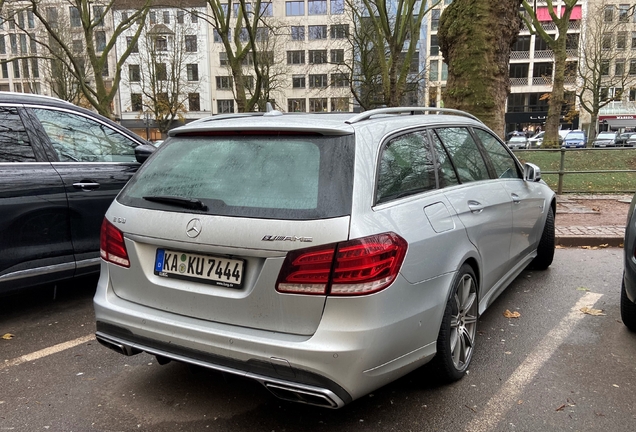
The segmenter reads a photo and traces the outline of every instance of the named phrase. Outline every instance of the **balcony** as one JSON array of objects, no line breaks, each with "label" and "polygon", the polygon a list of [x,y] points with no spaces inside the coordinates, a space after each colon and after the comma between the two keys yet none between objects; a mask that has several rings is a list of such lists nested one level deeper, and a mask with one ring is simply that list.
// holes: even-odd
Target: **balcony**
[{"label": "balcony", "polygon": [[532,77],[532,85],[541,86],[551,86],[552,84],[552,78],[550,77]]},{"label": "balcony", "polygon": [[529,79],[526,77],[522,78],[509,78],[511,87],[521,86],[525,86],[529,85]]},{"label": "balcony", "polygon": [[526,60],[530,58],[530,52],[528,51],[512,51],[510,56],[510,60]]},{"label": "balcony", "polygon": [[539,50],[534,52],[534,58],[537,59],[548,59],[553,60],[554,58],[554,54],[552,50]]}]

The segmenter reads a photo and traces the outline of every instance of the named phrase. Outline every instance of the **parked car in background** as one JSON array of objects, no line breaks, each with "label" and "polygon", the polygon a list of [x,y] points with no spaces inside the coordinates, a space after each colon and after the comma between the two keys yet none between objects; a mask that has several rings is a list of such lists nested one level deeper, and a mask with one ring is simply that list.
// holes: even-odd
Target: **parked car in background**
[{"label": "parked car in background", "polygon": [[617,133],[616,141],[615,139],[616,146],[626,146],[628,140],[630,136],[634,134],[634,132],[626,132],[618,134]]},{"label": "parked car in background", "polygon": [[99,115],[58,99],[19,93],[0,92],[0,295],[29,286],[99,272],[99,240],[100,228],[105,212],[116,195],[153,149],[143,140],[117,124]]},{"label": "parked car in background", "polygon": [[569,148],[583,148],[586,146],[587,138],[585,132],[581,130],[575,130],[569,132],[565,137],[562,143],[562,147]]},{"label": "parked car in background", "polygon": [[524,136],[512,136],[507,142],[508,147],[512,149],[524,149],[528,148],[528,139]]},{"label": "parked car in background", "polygon": [[616,147],[617,132],[600,132],[597,136],[593,142],[593,147]]},{"label": "parked car in background", "polygon": [[528,144],[529,148],[537,148],[541,146],[545,132],[546,131],[541,131],[528,139]]},{"label": "parked car in background", "polygon": [[632,133],[627,139],[625,143],[625,147],[632,147],[636,146],[636,133]]},{"label": "parked car in background", "polygon": [[628,213],[623,251],[624,271],[621,290],[621,317],[623,322],[631,331],[636,332],[636,210],[636,195],[634,195]]},{"label": "parked car in background", "polygon": [[274,111],[210,117],[170,131],[169,138],[137,173],[112,204],[102,225],[102,270],[94,300],[97,341],[127,356],[144,351],[156,356],[161,364],[173,359],[255,379],[280,398],[336,409],[433,360],[438,376],[450,382],[466,375],[476,344],[478,317],[526,266],[544,270],[551,264],[554,252],[555,193],[542,181],[539,167],[528,163],[523,166],[496,135],[472,115],[450,109],[398,107],[371,110],[361,113],[297,114]]}]

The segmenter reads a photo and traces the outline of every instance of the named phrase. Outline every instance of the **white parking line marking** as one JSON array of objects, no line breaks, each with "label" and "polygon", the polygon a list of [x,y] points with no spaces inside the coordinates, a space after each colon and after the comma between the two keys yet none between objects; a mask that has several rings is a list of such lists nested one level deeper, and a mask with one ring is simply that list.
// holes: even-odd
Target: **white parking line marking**
[{"label": "white parking line marking", "polygon": [[575,328],[578,323],[587,316],[579,311],[582,307],[594,305],[603,295],[588,292],[573,306],[569,314],[543,338],[537,347],[515,371],[503,385],[499,392],[487,402],[485,410],[468,424],[465,430],[467,432],[486,432],[494,430],[504,416],[517,402],[519,396],[527,385],[532,381],[540,369]]},{"label": "white parking line marking", "polygon": [[28,354],[9,360],[5,360],[4,363],[0,363],[0,370],[27,362],[33,361],[74,347],[90,341],[95,340],[95,336],[92,334],[65,342]]}]

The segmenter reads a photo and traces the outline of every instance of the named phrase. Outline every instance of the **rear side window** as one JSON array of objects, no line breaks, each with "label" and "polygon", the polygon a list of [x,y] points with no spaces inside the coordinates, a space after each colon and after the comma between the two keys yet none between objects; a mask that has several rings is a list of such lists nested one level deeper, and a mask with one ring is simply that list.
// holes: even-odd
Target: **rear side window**
[{"label": "rear side window", "polygon": [[484,147],[494,167],[496,173],[499,178],[521,178],[521,174],[513,157],[511,156],[502,143],[490,133],[479,129],[474,129],[474,131]]},{"label": "rear side window", "polygon": [[220,215],[288,219],[303,219],[335,217],[350,214],[352,196],[354,151],[352,137],[286,136],[256,136],[174,137],[154,155],[128,184],[118,199],[122,204],[149,208],[168,209],[175,211],[193,211],[148,200],[143,197],[176,197],[200,200],[208,207],[207,213]]},{"label": "rear side window", "polygon": [[435,165],[425,132],[413,132],[394,138],[385,145],[380,156],[380,161],[376,201],[379,203],[429,190],[435,189],[437,183]]},{"label": "rear side window", "polygon": [[35,162],[36,158],[25,128],[16,108],[8,107],[0,107],[0,162]]},{"label": "rear side window", "polygon": [[61,111],[45,109],[32,109],[42,125],[61,162],[136,162],[134,151],[137,143],[126,137],[117,131],[97,121],[78,115]]},{"label": "rear side window", "polygon": [[450,128],[439,128],[435,130],[448,151],[455,167],[460,180],[463,183],[488,179],[490,178],[487,167],[476,143],[470,134],[468,128],[458,127]]}]

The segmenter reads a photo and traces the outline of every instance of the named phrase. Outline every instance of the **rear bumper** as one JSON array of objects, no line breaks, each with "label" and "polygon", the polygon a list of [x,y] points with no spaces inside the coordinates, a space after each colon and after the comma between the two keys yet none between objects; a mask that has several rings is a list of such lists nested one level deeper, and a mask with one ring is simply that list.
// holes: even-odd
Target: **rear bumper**
[{"label": "rear bumper", "polygon": [[130,302],[117,297],[110,286],[107,269],[103,268],[94,301],[97,324],[97,339],[106,346],[128,356],[143,351],[168,358],[254,379],[280,398],[331,408],[338,408],[394,380],[427,362],[435,355],[437,337],[453,273],[416,285],[411,285],[400,276],[390,288],[373,295],[356,298],[328,298],[318,330],[311,336],[287,334],[235,326],[173,314]]}]

